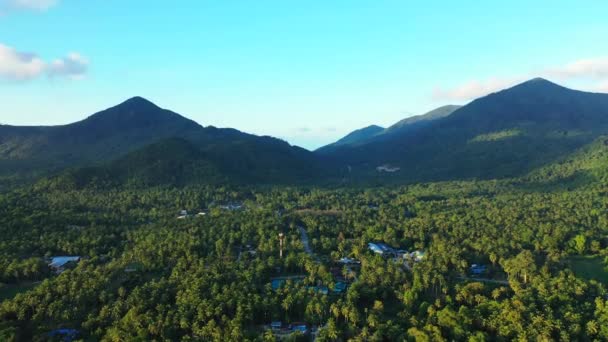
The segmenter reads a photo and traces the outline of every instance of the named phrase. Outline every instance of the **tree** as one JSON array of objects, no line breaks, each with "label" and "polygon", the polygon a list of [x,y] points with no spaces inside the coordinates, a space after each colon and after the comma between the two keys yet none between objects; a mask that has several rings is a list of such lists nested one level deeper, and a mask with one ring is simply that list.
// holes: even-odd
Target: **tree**
[{"label": "tree", "polygon": [[585,253],[587,246],[587,240],[585,235],[582,234],[578,234],[574,239],[574,245],[575,249],[579,255],[583,255]]},{"label": "tree", "polygon": [[530,250],[524,250],[515,257],[504,261],[503,266],[506,273],[511,277],[521,277],[523,280],[523,284],[527,283],[529,278],[532,273],[536,271],[536,265],[534,256]]}]

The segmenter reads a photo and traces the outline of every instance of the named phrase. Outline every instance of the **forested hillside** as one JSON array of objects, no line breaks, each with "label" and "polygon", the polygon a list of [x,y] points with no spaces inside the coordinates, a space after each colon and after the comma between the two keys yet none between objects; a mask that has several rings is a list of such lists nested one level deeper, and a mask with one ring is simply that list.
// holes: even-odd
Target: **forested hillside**
[{"label": "forested hillside", "polygon": [[[136,97],[108,109],[92,115],[82,121],[63,126],[31,127],[0,126],[0,190],[10,185],[31,183],[42,177],[61,173],[67,169],[75,169],[81,182],[90,171],[96,178],[100,173],[119,177],[109,181],[120,183],[131,177],[144,176],[142,182],[146,184],[153,179],[156,184],[166,184],[185,181],[186,176],[194,176],[193,180],[200,181],[203,176],[209,175],[211,179],[208,183],[214,183],[220,178],[239,183],[302,181],[318,176],[318,164],[312,153],[275,138],[251,135],[232,129],[221,129],[210,126],[204,127],[176,113],[163,109],[140,97]],[[209,167],[221,170],[222,176],[215,175],[213,170],[196,171],[196,175],[181,174],[182,180],[176,180],[170,172],[162,174],[160,169],[152,170],[157,166],[143,165],[146,158],[157,158],[171,165],[164,166],[166,171],[202,162],[196,166],[205,169]],[[185,151],[178,151],[174,143],[164,148],[158,147],[173,139],[180,139],[193,146],[184,146]],[[205,156],[203,163],[198,156],[191,160],[193,149],[200,150]],[[155,176],[145,174],[149,172],[156,172]]]},{"label": "forested hillside", "polygon": [[296,184],[319,179],[324,174],[312,158],[308,158],[305,151],[300,151],[287,145],[274,145],[274,141],[262,141],[254,146],[252,142],[236,142],[230,145],[226,144],[210,148],[208,144],[201,147],[189,141],[179,138],[169,138],[130,153],[114,161],[91,167],[74,168],[52,177],[43,178],[38,184],[61,190],[89,188],[97,189],[106,188],[142,188],[162,185],[167,186],[239,184],[275,184]]},{"label": "forested hillside", "polygon": [[435,109],[425,114],[412,116],[399,121],[386,129],[376,125],[372,125],[352,132],[334,143],[322,147],[314,152],[323,155],[335,153],[339,147],[350,147],[357,146],[389,140],[405,134],[409,134],[425,127],[435,121],[439,119],[447,117],[455,111],[461,106],[451,105],[447,105]]},{"label": "forested hillside", "polygon": [[[433,121],[423,128],[394,135],[387,139],[375,139],[366,144],[354,146],[341,146],[322,156],[326,161],[343,170],[349,170],[348,179],[374,178],[379,180],[403,182],[474,179],[488,179],[518,177],[554,162],[593,141],[599,136],[608,133],[608,94],[589,93],[568,89],[542,79],[534,79],[511,88],[480,98],[444,117]],[[375,168],[382,165],[389,165],[399,168],[399,172],[389,175],[379,175]]]},{"label": "forested hillside", "polygon": [[[219,187],[165,187],[56,190],[43,184],[0,195],[0,225],[3,239],[0,243],[0,292],[5,300],[0,305],[0,340],[45,340],[50,332],[68,328],[84,340],[248,340],[271,341],[279,338],[331,340],[511,340],[515,339],[576,340],[608,340],[608,315],[606,258],[608,254],[608,229],[605,146],[601,139],[595,145],[526,178],[499,181],[426,183],[407,187],[354,189]],[[368,250],[368,242],[382,242],[396,250],[423,251],[423,259],[397,258],[393,255],[381,256]],[[83,258],[57,276],[44,259],[59,255],[75,255]],[[591,169],[596,181],[573,183],[568,189],[551,182],[556,178],[567,178]],[[284,258],[279,258],[279,233],[285,233]],[[306,331],[290,330],[289,324],[306,325]],[[340,263],[345,256],[361,264]],[[198,151],[190,151],[186,157],[196,159]],[[282,322],[281,328],[272,328],[271,322]]]}]

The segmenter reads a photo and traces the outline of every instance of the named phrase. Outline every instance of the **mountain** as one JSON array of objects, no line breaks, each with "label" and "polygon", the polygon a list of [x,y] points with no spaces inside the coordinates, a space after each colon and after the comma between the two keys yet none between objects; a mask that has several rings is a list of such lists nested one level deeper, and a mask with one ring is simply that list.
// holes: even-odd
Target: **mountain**
[{"label": "mountain", "polygon": [[246,144],[240,141],[233,145],[228,144],[219,149],[215,147],[201,146],[182,138],[168,138],[129,153],[119,159],[98,165],[70,169],[55,176],[43,180],[39,183],[57,189],[100,188],[115,187],[145,187],[166,185],[170,186],[228,184],[294,184],[310,181],[312,177],[318,177],[320,171],[314,167],[314,161],[306,158],[308,152],[295,150],[283,146],[283,152],[272,145],[272,140],[261,139],[257,144]]},{"label": "mountain", "polygon": [[[608,94],[590,93],[568,89],[543,79],[534,79],[511,88],[480,98],[444,117],[434,120],[423,127],[389,135],[382,139],[374,139],[365,144],[354,146],[341,146],[325,154],[319,154],[325,161],[340,170],[348,169],[351,179],[369,178],[402,181],[414,181],[512,177],[522,175],[552,162],[591,142],[600,135],[608,133]],[[390,165],[391,173],[378,172],[378,166]]]},{"label": "mountain", "polygon": [[337,141],[329,145],[327,145],[319,149],[328,149],[339,146],[346,145],[354,145],[365,142],[384,131],[385,128],[375,125],[371,125],[364,128],[353,131]]},{"label": "mountain", "polygon": [[533,182],[544,185],[553,185],[558,184],[562,186],[583,185],[593,184],[601,186],[608,181],[608,136],[601,136],[590,144],[586,145],[569,155],[565,156],[550,164],[535,170],[521,179],[525,182]]},{"label": "mountain", "polygon": [[419,129],[438,119],[448,116],[460,107],[455,105],[447,105],[435,109],[427,113],[420,115],[410,117],[402,120],[393,125],[388,128],[384,128],[374,125],[363,128],[352,132],[334,143],[322,147],[315,151],[320,154],[329,154],[338,147],[343,146],[352,146],[365,144],[386,139],[392,135],[398,134],[402,134],[407,131]]},{"label": "mountain", "polygon": [[422,125],[448,116],[461,107],[457,105],[447,105],[440,107],[421,115],[418,115],[406,118],[400,121],[386,129],[385,133],[395,133],[404,129],[412,128],[412,126]]},{"label": "mountain", "polygon": [[371,125],[366,127],[352,132],[346,136],[334,143],[334,145],[349,145],[358,143],[366,140],[370,138],[383,131],[384,131],[384,128],[376,125]]},{"label": "mountain", "polygon": [[173,112],[163,109],[140,97],[135,97],[116,106],[94,114],[79,122],[60,126],[34,127],[0,126],[0,161],[11,162],[15,165],[22,164],[26,169],[29,164],[45,164],[48,168],[52,168],[110,159],[163,138],[175,136],[190,136],[203,129],[200,125]]},{"label": "mountain", "polygon": [[[210,165],[235,179],[241,174],[244,180],[262,182],[272,177],[282,181],[315,176],[317,172],[314,156],[309,152],[278,139],[247,134],[236,130],[202,126],[193,121],[171,111],[163,109],[140,97],[135,97],[116,106],[92,115],[82,121],[62,126],[34,127],[0,126],[0,169],[5,175],[19,173],[36,177],[65,169],[97,165],[103,168],[114,168],[118,174],[125,162],[106,165],[111,161],[115,161],[132,152],[140,153],[128,156],[135,159],[133,164],[138,166],[137,158],[145,154],[165,158],[160,152],[168,150],[153,144],[177,137],[191,144],[204,155],[174,155],[199,161],[207,158]],[[175,140],[169,147],[178,150]],[[192,152],[192,147],[182,146],[186,150]]]},{"label": "mountain", "polygon": [[179,138],[169,138],[152,144],[130,153],[116,160],[102,165],[76,168],[68,170],[48,180],[43,181],[43,183],[51,183],[55,188],[68,189],[91,187],[132,186],[181,185],[198,183],[211,184],[220,183],[224,180],[216,165],[212,163],[202,151],[189,141]]},{"label": "mountain", "polygon": [[274,138],[247,134],[236,130],[202,126],[173,112],[161,108],[142,98],[134,98],[73,124],[49,127],[28,127],[0,126],[0,187],[5,179],[14,183],[16,175],[34,177],[53,175],[48,182],[66,186],[131,185],[135,186],[232,183],[245,184],[279,184],[372,182],[379,184],[450,180],[525,177],[537,170],[547,170],[577,151],[581,151],[601,137],[608,134],[608,94],[590,93],[569,89],[543,79],[535,79],[478,99],[463,107],[449,106],[403,121],[384,130],[374,126],[353,133],[332,146],[320,149],[313,153]]}]

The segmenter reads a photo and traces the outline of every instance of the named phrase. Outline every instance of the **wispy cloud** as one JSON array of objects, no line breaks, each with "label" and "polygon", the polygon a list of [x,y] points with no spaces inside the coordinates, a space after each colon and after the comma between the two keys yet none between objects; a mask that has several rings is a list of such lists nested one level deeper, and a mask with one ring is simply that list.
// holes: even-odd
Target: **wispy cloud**
[{"label": "wispy cloud", "polygon": [[0,78],[5,80],[14,81],[26,81],[35,79],[46,75],[53,78],[58,78],[81,79],[85,76],[88,69],[88,60],[76,53],[69,53],[66,57],[53,60],[50,63],[45,61],[36,54],[29,52],[21,52],[12,47],[0,43]]},{"label": "wispy cloud", "polygon": [[0,77],[10,80],[15,80],[19,81],[33,79],[38,77],[43,74],[46,68],[46,63],[40,58],[36,54],[16,51],[14,48],[0,44]]},{"label": "wispy cloud", "polygon": [[308,133],[312,131],[313,130],[309,127],[299,127],[295,129],[297,132],[302,133]]},{"label": "wispy cloud", "polygon": [[574,61],[563,66],[555,68],[551,68],[545,71],[545,75],[561,79],[585,78],[600,79],[608,78],[608,57],[600,57],[598,58],[582,59]]},{"label": "wispy cloud", "polygon": [[492,78],[485,80],[474,80],[468,81],[453,88],[447,89],[440,87],[436,87],[433,91],[432,96],[434,100],[465,101],[480,97],[514,85],[525,79],[523,78],[512,78],[508,79]]},{"label": "wispy cloud", "polygon": [[599,92],[608,93],[608,81],[604,81],[604,82],[599,83],[595,89],[593,90]]},{"label": "wispy cloud", "polygon": [[72,79],[82,79],[86,73],[88,68],[89,61],[78,53],[70,53],[65,57],[61,59],[57,59],[52,62],[48,67],[48,74],[52,77],[66,77]]},{"label": "wispy cloud", "polygon": [[4,12],[12,11],[17,10],[25,10],[44,11],[56,5],[60,0],[0,0],[0,9]]},{"label": "wispy cloud", "polygon": [[437,87],[432,91],[432,99],[442,101],[466,101],[481,97],[489,94],[512,86],[524,81],[538,76],[562,81],[579,80],[590,82],[592,85],[588,88],[598,91],[608,91],[608,57],[597,57],[577,60],[561,65],[533,71],[518,76],[505,78],[496,77],[483,80],[470,80],[451,88]]}]

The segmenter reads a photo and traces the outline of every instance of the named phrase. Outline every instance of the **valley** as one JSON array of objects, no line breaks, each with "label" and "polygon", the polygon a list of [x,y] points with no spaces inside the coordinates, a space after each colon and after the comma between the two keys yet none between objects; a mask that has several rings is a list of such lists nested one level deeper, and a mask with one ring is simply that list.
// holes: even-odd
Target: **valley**
[{"label": "valley", "polygon": [[277,139],[200,125],[138,97],[69,126],[27,128],[0,125],[0,159],[4,182],[0,197],[0,340],[31,341],[57,340],[110,341],[155,340],[316,341],[445,341],[526,340],[533,336],[543,340],[599,340],[608,339],[608,294],[605,269],[608,258],[608,95],[579,92],[536,79],[480,99],[462,107],[450,106],[387,128],[368,127],[318,151],[308,151]]}]

